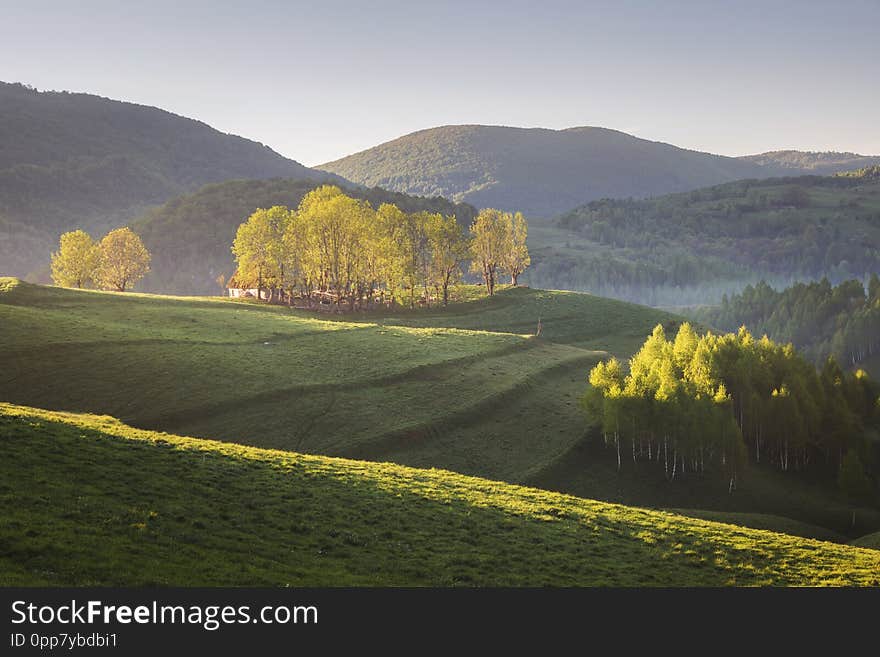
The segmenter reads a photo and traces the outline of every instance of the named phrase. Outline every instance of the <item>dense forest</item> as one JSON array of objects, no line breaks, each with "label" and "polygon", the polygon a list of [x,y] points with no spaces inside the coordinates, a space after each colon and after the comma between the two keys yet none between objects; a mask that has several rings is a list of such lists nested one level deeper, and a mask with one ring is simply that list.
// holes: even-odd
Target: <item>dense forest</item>
[{"label": "dense forest", "polygon": [[775,286],[786,286],[801,280],[818,280],[826,276],[833,283],[853,278],[863,279],[880,269],[880,167],[870,167],[847,175],[748,180],[646,200],[599,200],[577,208],[559,218],[557,230],[544,244],[534,244],[535,267],[530,279],[534,285],[584,290],[654,305],[717,303],[725,292],[732,293],[763,279]]},{"label": "dense forest", "polygon": [[49,263],[49,255],[62,232],[80,228],[99,233],[123,224],[149,208],[209,183],[241,178],[295,177],[337,181],[339,177],[309,169],[261,144],[217,131],[206,124],[152,107],[117,101],[88,94],[61,92],[40,92],[24,85],[0,83],[0,264],[3,273],[23,276]]},{"label": "dense forest", "polygon": [[668,479],[689,474],[720,473],[727,477],[732,491],[749,457],[755,463],[769,463],[781,471],[819,469],[842,477],[841,486],[861,502],[870,501],[871,490],[865,470],[876,460],[868,433],[880,424],[880,388],[864,372],[846,373],[830,358],[819,372],[790,345],[780,345],[765,337],[756,339],[745,329],[723,335],[699,335],[685,322],[671,341],[659,324],[626,368],[614,358],[593,368],[584,402],[591,418],[600,418],[605,441],[616,448],[619,469],[624,459],[660,462]]},{"label": "dense forest", "polygon": [[758,335],[766,334],[779,342],[790,342],[816,364],[822,364],[830,355],[846,366],[855,366],[869,359],[880,351],[880,278],[872,273],[866,289],[861,281],[850,280],[833,287],[827,279],[811,283],[800,283],[778,292],[764,282],[748,286],[739,294],[724,298],[720,306],[697,309],[693,314],[700,321],[724,330],[735,330],[743,324]]},{"label": "dense forest", "polygon": [[[239,225],[258,208],[278,206],[297,207],[306,194],[321,184],[311,180],[272,179],[268,180],[233,181],[208,185],[194,193],[176,198],[161,207],[146,214],[132,226],[153,254],[152,270],[139,287],[144,290],[174,294],[215,294],[221,292],[217,282],[218,276],[230,277],[234,268],[233,257],[230,248]],[[440,198],[429,199],[390,192],[380,189],[344,188],[347,195],[369,202],[374,208],[389,202],[405,212],[426,212],[454,215],[463,227],[468,227],[476,215],[476,209],[466,204],[454,204]]]}]

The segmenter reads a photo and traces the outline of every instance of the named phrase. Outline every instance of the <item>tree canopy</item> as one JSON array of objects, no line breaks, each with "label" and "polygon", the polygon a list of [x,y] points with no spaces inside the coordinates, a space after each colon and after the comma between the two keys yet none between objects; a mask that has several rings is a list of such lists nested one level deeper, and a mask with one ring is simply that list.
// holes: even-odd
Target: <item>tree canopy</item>
[{"label": "tree canopy", "polygon": [[123,292],[143,277],[149,270],[151,257],[138,235],[126,227],[111,230],[101,241],[99,246],[101,252],[100,263],[96,273],[97,279],[104,288]]},{"label": "tree canopy", "polygon": [[75,230],[61,235],[60,239],[59,250],[52,255],[51,264],[52,279],[55,284],[64,287],[72,287],[81,288],[90,286],[94,282],[101,257],[101,249],[84,230]]},{"label": "tree canopy", "polygon": [[[296,295],[311,302],[317,298],[330,299],[340,308],[345,304],[350,309],[366,307],[376,302],[405,304],[413,307],[417,304],[448,303],[449,287],[461,279],[461,264],[475,252],[455,216],[426,211],[405,212],[392,203],[382,203],[376,210],[368,200],[351,197],[335,186],[324,185],[306,194],[295,211],[283,205],[257,210],[239,227],[232,248],[238,267],[235,279],[238,285],[248,282],[261,291],[266,288],[269,300],[285,299],[290,303]],[[526,235],[525,220],[517,226],[515,235],[509,235],[511,215],[494,211],[482,211],[473,225],[493,231],[493,278],[505,248],[518,250],[519,258],[507,259],[521,269],[527,265],[527,250],[516,240]]]},{"label": "tree canopy", "polygon": [[151,256],[136,233],[126,226],[111,231],[97,244],[85,231],[77,230],[62,234],[59,243],[59,250],[53,254],[51,263],[53,281],[59,286],[80,288],[95,285],[109,290],[124,291],[142,278],[149,270]]},{"label": "tree canopy", "polygon": [[869,277],[867,287],[859,280],[847,280],[834,287],[827,279],[811,283],[798,283],[779,292],[763,281],[754,286],[749,285],[740,293],[724,298],[719,306],[702,309],[693,313],[696,318],[724,330],[732,330],[743,324],[759,334],[767,334],[778,341],[791,342],[816,364],[820,365],[831,355],[839,362],[854,366],[871,357],[880,350],[880,279],[875,272]]},{"label": "tree canopy", "polygon": [[847,374],[830,358],[820,373],[790,345],[777,344],[766,337],[755,339],[744,327],[735,333],[698,335],[688,323],[682,324],[673,340],[669,340],[660,324],[628,364],[628,372],[615,358],[599,364],[591,371],[584,404],[591,417],[599,420],[607,443],[615,445],[620,468],[622,443],[629,442],[633,462],[643,459],[662,461],[668,479],[687,472],[720,471],[728,477],[732,489],[749,455],[756,462],[768,462],[780,470],[804,470],[820,460],[839,468],[846,453],[868,454],[865,429],[880,424],[880,388],[862,372]]}]

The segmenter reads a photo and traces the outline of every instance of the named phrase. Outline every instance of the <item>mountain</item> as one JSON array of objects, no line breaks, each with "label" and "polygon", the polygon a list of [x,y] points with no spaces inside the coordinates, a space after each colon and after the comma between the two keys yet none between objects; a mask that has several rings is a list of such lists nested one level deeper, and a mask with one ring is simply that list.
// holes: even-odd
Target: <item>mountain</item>
[{"label": "mountain", "polygon": [[595,127],[581,127],[562,130],[471,125],[441,127],[420,131],[318,167],[362,184],[427,196],[439,195],[481,207],[491,206],[509,210],[520,210],[529,215],[550,217],[597,198],[642,197],[687,190],[741,178],[763,177],[764,169],[759,163],[687,150],[667,144],[640,139],[618,131]]},{"label": "mountain", "polygon": [[195,190],[208,183],[240,178],[254,179],[280,177],[322,180],[339,178],[307,168],[282,156],[262,144],[220,132],[203,123],[155,108],[79,93],[41,92],[20,84],[0,83],[0,273],[23,275],[46,264],[60,232],[81,227],[99,233],[120,224],[173,197]]},{"label": "mountain", "polygon": [[[147,213],[132,223],[133,229],[139,233],[153,257],[151,271],[137,289],[172,294],[215,294],[220,290],[215,278],[222,274],[228,278],[235,269],[230,249],[238,227],[255,209],[283,205],[296,208],[304,195],[322,183],[313,179],[273,179],[269,180],[236,180],[208,185],[194,193],[180,196]],[[425,210],[455,215],[462,224],[469,225],[477,211],[467,204],[454,204],[441,198],[419,198],[380,189],[344,187],[349,195],[370,201],[374,207],[386,202],[395,204],[407,212]]]},{"label": "mountain", "polygon": [[814,152],[791,150],[769,151],[758,155],[743,156],[739,159],[764,166],[780,175],[797,175],[803,173],[810,173],[820,175],[830,175],[838,172],[880,165],[880,156],[868,156],[845,152]]},{"label": "mountain", "polygon": [[817,280],[827,276],[832,283],[854,278],[862,280],[880,269],[880,168],[870,167],[846,174],[746,180],[648,199],[595,200],[563,214],[553,226],[536,225],[529,234],[533,265],[527,273],[530,285],[580,290],[648,304],[676,306],[713,303],[763,278],[776,287],[785,287],[797,281]]}]

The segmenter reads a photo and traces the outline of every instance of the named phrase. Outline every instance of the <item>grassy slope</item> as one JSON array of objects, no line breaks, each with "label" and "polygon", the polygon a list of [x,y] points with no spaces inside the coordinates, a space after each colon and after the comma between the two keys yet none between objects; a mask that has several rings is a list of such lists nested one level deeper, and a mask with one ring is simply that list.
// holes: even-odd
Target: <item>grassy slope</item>
[{"label": "grassy slope", "polygon": [[670,509],[698,509],[712,512],[711,519],[727,518],[728,522],[806,536],[838,540],[839,536],[854,537],[880,529],[880,511],[875,508],[858,509],[856,526],[852,527],[852,509],[830,482],[808,482],[800,476],[780,473],[772,469],[751,465],[742,475],[735,493],[729,494],[726,483],[717,478],[689,478],[671,486],[664,478],[662,469],[648,469],[642,462],[634,470],[631,462],[624,461],[621,473],[610,467],[609,459],[613,451],[603,447],[601,436],[593,434],[592,439],[580,441],[567,454],[524,482],[529,485],[569,493],[581,497],[611,500],[625,504]]},{"label": "grassy slope", "polygon": [[[471,301],[439,314],[404,313],[398,318],[362,317],[357,321],[323,318],[278,307],[210,300],[83,292],[10,283],[0,297],[0,337],[8,366],[0,372],[0,399],[66,410],[108,413],[139,426],[272,447],[346,456],[388,458],[415,465],[432,465],[520,482],[566,452],[583,434],[584,424],[576,405],[586,370],[603,355],[601,334],[608,335],[608,347],[631,349],[663,314],[590,297],[575,300],[595,308],[597,317],[620,308],[631,313],[625,335],[612,337],[600,321],[585,314],[580,334],[572,304],[554,304],[555,294],[524,290],[511,290],[494,302]],[[560,342],[528,337],[541,313],[547,335],[559,338]],[[592,335],[591,349],[565,344]],[[512,405],[518,413],[503,412]]]},{"label": "grassy slope", "polygon": [[[773,514],[855,535],[880,529],[880,512],[860,512],[857,532],[849,531],[850,509],[829,494],[771,472],[750,470],[736,495],[728,495],[722,481],[687,481],[671,486],[660,476],[615,472],[610,454],[591,438],[579,405],[589,367],[606,352],[628,357],[657,321],[672,325],[676,318],[654,310],[587,295],[508,288],[492,300],[476,299],[476,288],[464,288],[465,299],[446,310],[398,311],[395,316],[319,317],[283,308],[219,300],[72,291],[21,284],[0,280],[0,337],[6,366],[0,369],[0,400],[49,408],[110,414],[137,426],[267,447],[433,467],[635,505],[668,508],[706,508],[724,512]],[[815,531],[781,518],[775,528],[816,537]],[[529,338],[540,316],[544,325],[542,339]]]},{"label": "grassy slope", "polygon": [[684,516],[733,524],[756,529],[766,529],[771,531],[820,540],[841,543],[848,543],[848,538],[842,535],[822,527],[801,522],[787,518],[767,514],[751,513],[723,512],[699,509],[669,509],[670,512],[676,513]]},{"label": "grassy slope", "polygon": [[856,546],[880,550],[880,532],[875,532],[863,536],[854,540],[849,544]]},{"label": "grassy slope", "polygon": [[133,429],[107,417],[73,415],[0,404],[0,548],[0,584],[115,585],[173,584],[200,585],[710,585],[880,585],[880,552],[587,500],[439,471],[265,450]]}]

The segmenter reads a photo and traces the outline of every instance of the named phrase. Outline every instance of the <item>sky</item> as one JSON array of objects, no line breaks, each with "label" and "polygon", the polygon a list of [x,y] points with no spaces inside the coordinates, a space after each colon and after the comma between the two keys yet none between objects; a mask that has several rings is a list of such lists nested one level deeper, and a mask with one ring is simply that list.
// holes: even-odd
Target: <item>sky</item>
[{"label": "sky", "polygon": [[588,125],[614,128],[644,138],[725,155],[741,155],[779,149],[836,150],[880,155],[880,0],[691,2],[514,0],[334,2],[330,0],[167,2],[0,0],[0,81],[27,83],[41,90],[79,91],[158,107],[208,123],[217,129],[261,142],[311,167],[420,129],[449,124],[480,124],[556,128]]}]

